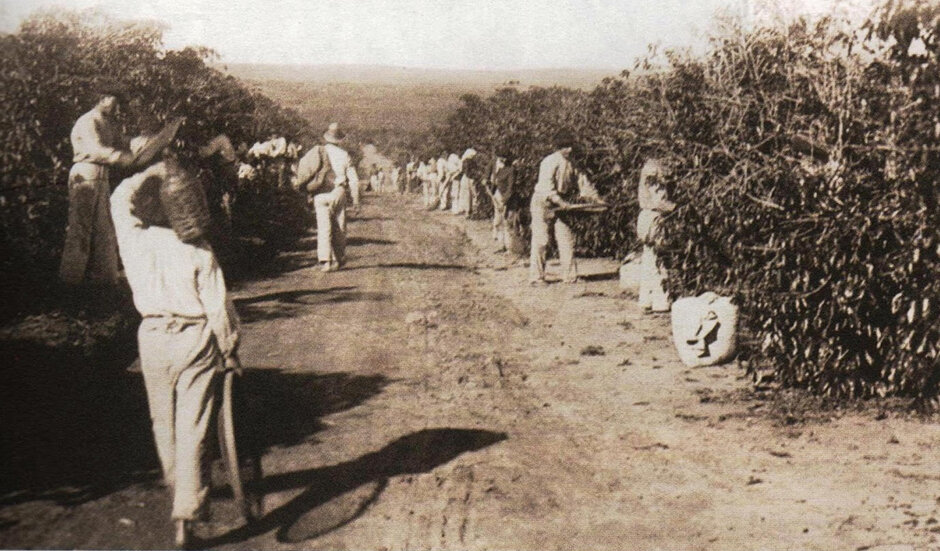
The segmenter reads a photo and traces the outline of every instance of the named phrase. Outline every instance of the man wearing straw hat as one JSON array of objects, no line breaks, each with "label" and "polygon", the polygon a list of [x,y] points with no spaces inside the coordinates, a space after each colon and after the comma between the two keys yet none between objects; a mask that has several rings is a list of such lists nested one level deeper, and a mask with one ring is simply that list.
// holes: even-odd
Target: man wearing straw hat
[{"label": "man wearing straw hat", "polygon": [[344,262],[346,239],[346,206],[351,190],[354,205],[358,205],[358,193],[359,179],[349,154],[339,146],[345,136],[335,122],[330,124],[323,137],[326,143],[324,147],[333,175],[331,190],[314,196],[314,204],[317,226],[318,258],[323,272],[330,272],[338,270]]}]

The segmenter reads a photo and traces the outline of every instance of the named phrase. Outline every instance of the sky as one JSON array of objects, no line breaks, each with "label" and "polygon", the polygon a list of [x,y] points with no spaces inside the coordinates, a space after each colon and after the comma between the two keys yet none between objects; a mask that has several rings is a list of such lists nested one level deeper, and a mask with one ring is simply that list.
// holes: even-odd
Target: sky
[{"label": "sky", "polygon": [[154,19],[167,23],[163,44],[171,50],[190,45],[208,46],[220,54],[220,61],[227,63],[321,64],[360,64],[426,68],[495,70],[575,67],[619,70],[646,52],[648,44],[701,49],[717,12],[749,18],[768,11],[788,14],[825,12],[839,6],[852,8],[872,0],[325,0],[0,0],[0,32],[14,32],[23,18],[39,8],[96,9],[122,19]]}]

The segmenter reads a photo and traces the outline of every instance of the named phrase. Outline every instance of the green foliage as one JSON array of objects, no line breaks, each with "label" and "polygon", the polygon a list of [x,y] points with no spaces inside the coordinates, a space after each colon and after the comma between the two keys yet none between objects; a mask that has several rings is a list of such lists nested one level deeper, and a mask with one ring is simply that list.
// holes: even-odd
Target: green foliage
[{"label": "green foliage", "polygon": [[[0,36],[0,86],[5,92],[5,106],[0,115],[0,139],[5,144],[0,153],[0,208],[3,214],[0,226],[5,274],[50,280],[59,259],[66,223],[67,201],[67,177],[71,164],[70,130],[76,119],[96,104],[96,90],[106,84],[123,88],[130,103],[122,110],[121,121],[129,135],[154,131],[172,117],[186,116],[174,146],[189,166],[199,173],[210,197],[217,201],[227,195],[241,219],[235,225],[218,218],[220,227],[269,226],[256,233],[278,237],[268,243],[274,251],[300,235],[298,229],[306,219],[291,200],[302,206],[302,200],[285,192],[273,192],[280,202],[275,212],[268,204],[255,201],[253,193],[237,194],[239,183],[232,171],[216,162],[196,159],[196,149],[221,132],[227,134],[234,144],[247,145],[275,134],[297,140],[310,134],[307,124],[296,113],[283,109],[269,99],[206,65],[210,51],[190,48],[179,51],[160,51],[161,29],[149,24],[120,22],[97,16],[49,13],[36,15],[23,23],[18,33]],[[224,246],[237,244],[240,236],[218,240]],[[239,258],[235,251],[219,251],[225,258]],[[277,186],[277,181],[262,181],[252,186]],[[212,208],[217,217],[224,213],[216,202]],[[126,175],[114,170],[116,180]],[[249,198],[239,205],[238,195]]]},{"label": "green foliage", "polygon": [[940,379],[940,216],[937,182],[940,174],[940,10],[935,2],[888,0],[860,32],[849,32],[831,20],[797,20],[785,26],[745,29],[730,23],[714,37],[709,54],[698,57],[669,52],[665,68],[641,60],[638,74],[607,80],[588,95],[559,89],[507,90],[486,98],[468,97],[436,135],[432,147],[454,150],[469,146],[488,151],[506,146],[523,159],[524,191],[531,193],[538,161],[550,150],[550,138],[558,128],[572,128],[582,140],[574,161],[586,170],[612,208],[605,216],[578,222],[582,254],[621,254],[634,246],[637,168],[649,156],[660,156],[671,170],[666,183],[678,209],[664,217],[664,241],[660,251],[674,296],[688,296],[710,290],[734,296],[741,306],[742,358],[751,369],[772,368],[784,384],[805,387],[833,397],[901,395],[936,400]]}]

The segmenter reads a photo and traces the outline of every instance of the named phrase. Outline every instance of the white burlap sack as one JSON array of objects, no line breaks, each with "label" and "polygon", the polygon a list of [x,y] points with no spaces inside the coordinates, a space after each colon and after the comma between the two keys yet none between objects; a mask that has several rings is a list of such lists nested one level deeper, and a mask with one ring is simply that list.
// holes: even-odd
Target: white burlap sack
[{"label": "white burlap sack", "polygon": [[691,367],[714,365],[727,362],[733,358],[736,352],[736,331],[738,315],[738,309],[728,297],[722,297],[710,291],[697,297],[687,297],[676,300],[672,306],[672,326],[673,338],[679,357],[686,366]]}]

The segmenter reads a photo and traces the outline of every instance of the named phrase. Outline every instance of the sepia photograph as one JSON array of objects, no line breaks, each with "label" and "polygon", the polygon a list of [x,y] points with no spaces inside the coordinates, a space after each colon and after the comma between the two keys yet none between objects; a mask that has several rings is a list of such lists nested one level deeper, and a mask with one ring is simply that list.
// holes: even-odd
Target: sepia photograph
[{"label": "sepia photograph", "polygon": [[150,550],[154,549],[382,551],[701,550],[939,551],[940,547],[940,0],[0,0],[0,549]]}]

